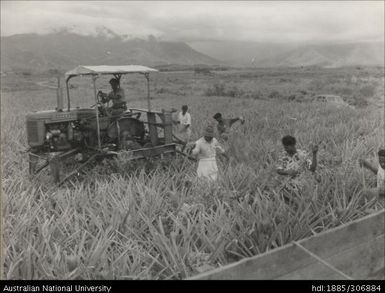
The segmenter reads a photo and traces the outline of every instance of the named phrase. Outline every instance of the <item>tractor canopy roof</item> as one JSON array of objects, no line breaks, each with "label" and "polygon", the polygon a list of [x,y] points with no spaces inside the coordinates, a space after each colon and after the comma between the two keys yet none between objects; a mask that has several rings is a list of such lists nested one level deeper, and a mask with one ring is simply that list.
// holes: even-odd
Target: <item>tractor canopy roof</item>
[{"label": "tractor canopy roof", "polygon": [[73,76],[90,75],[98,75],[111,74],[118,75],[116,74],[140,73],[144,74],[151,72],[157,72],[158,70],[149,67],[138,65],[133,65],[111,66],[104,65],[94,66],[87,66],[81,65],[76,67],[76,68],[65,73],[67,80]]}]

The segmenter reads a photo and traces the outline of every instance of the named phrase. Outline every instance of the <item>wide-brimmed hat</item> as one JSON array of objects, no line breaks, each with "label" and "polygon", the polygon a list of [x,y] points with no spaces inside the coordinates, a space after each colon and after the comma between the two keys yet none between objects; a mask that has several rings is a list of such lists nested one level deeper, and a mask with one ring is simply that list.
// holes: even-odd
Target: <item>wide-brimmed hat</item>
[{"label": "wide-brimmed hat", "polygon": [[205,129],[203,135],[206,136],[213,137],[214,135],[214,127],[212,125],[208,125]]}]

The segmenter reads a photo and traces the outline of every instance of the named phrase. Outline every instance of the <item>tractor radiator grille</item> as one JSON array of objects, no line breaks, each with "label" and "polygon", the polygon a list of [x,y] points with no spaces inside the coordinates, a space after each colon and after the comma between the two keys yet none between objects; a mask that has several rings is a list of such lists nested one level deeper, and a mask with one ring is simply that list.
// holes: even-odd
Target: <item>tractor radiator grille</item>
[{"label": "tractor radiator grille", "polygon": [[36,121],[28,121],[27,124],[27,132],[28,142],[31,143],[38,143],[39,141],[38,124],[38,122]]}]

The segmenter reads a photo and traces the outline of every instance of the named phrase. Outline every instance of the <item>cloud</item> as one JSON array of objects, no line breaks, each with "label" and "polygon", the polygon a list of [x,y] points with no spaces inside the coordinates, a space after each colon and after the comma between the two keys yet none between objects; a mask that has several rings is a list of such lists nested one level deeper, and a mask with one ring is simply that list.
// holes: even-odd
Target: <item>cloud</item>
[{"label": "cloud", "polygon": [[124,34],[132,36],[145,36],[151,34],[169,40],[191,41],[206,40],[227,40],[279,42],[346,41],[372,39],[384,40],[384,1],[311,1],[307,2],[285,1],[245,1],[214,1],[210,2],[200,1],[141,1],[51,1],[1,1],[1,35],[9,35],[21,33],[46,33],[60,27],[72,27],[78,32],[87,34],[95,31],[96,27],[105,26],[119,34]]}]

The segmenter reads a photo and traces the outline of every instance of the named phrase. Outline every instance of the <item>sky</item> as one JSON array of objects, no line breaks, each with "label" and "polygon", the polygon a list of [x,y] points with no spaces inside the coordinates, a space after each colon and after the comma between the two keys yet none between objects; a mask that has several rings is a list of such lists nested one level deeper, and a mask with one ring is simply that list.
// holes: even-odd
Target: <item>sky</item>
[{"label": "sky", "polygon": [[152,35],[163,40],[169,40],[190,42],[199,41],[222,41],[285,42],[342,42],[375,40],[384,41],[384,1],[245,1],[1,1],[1,36],[25,33],[47,33],[65,28],[81,34],[94,34],[101,27],[106,27],[118,34],[130,37],[144,37]]}]

